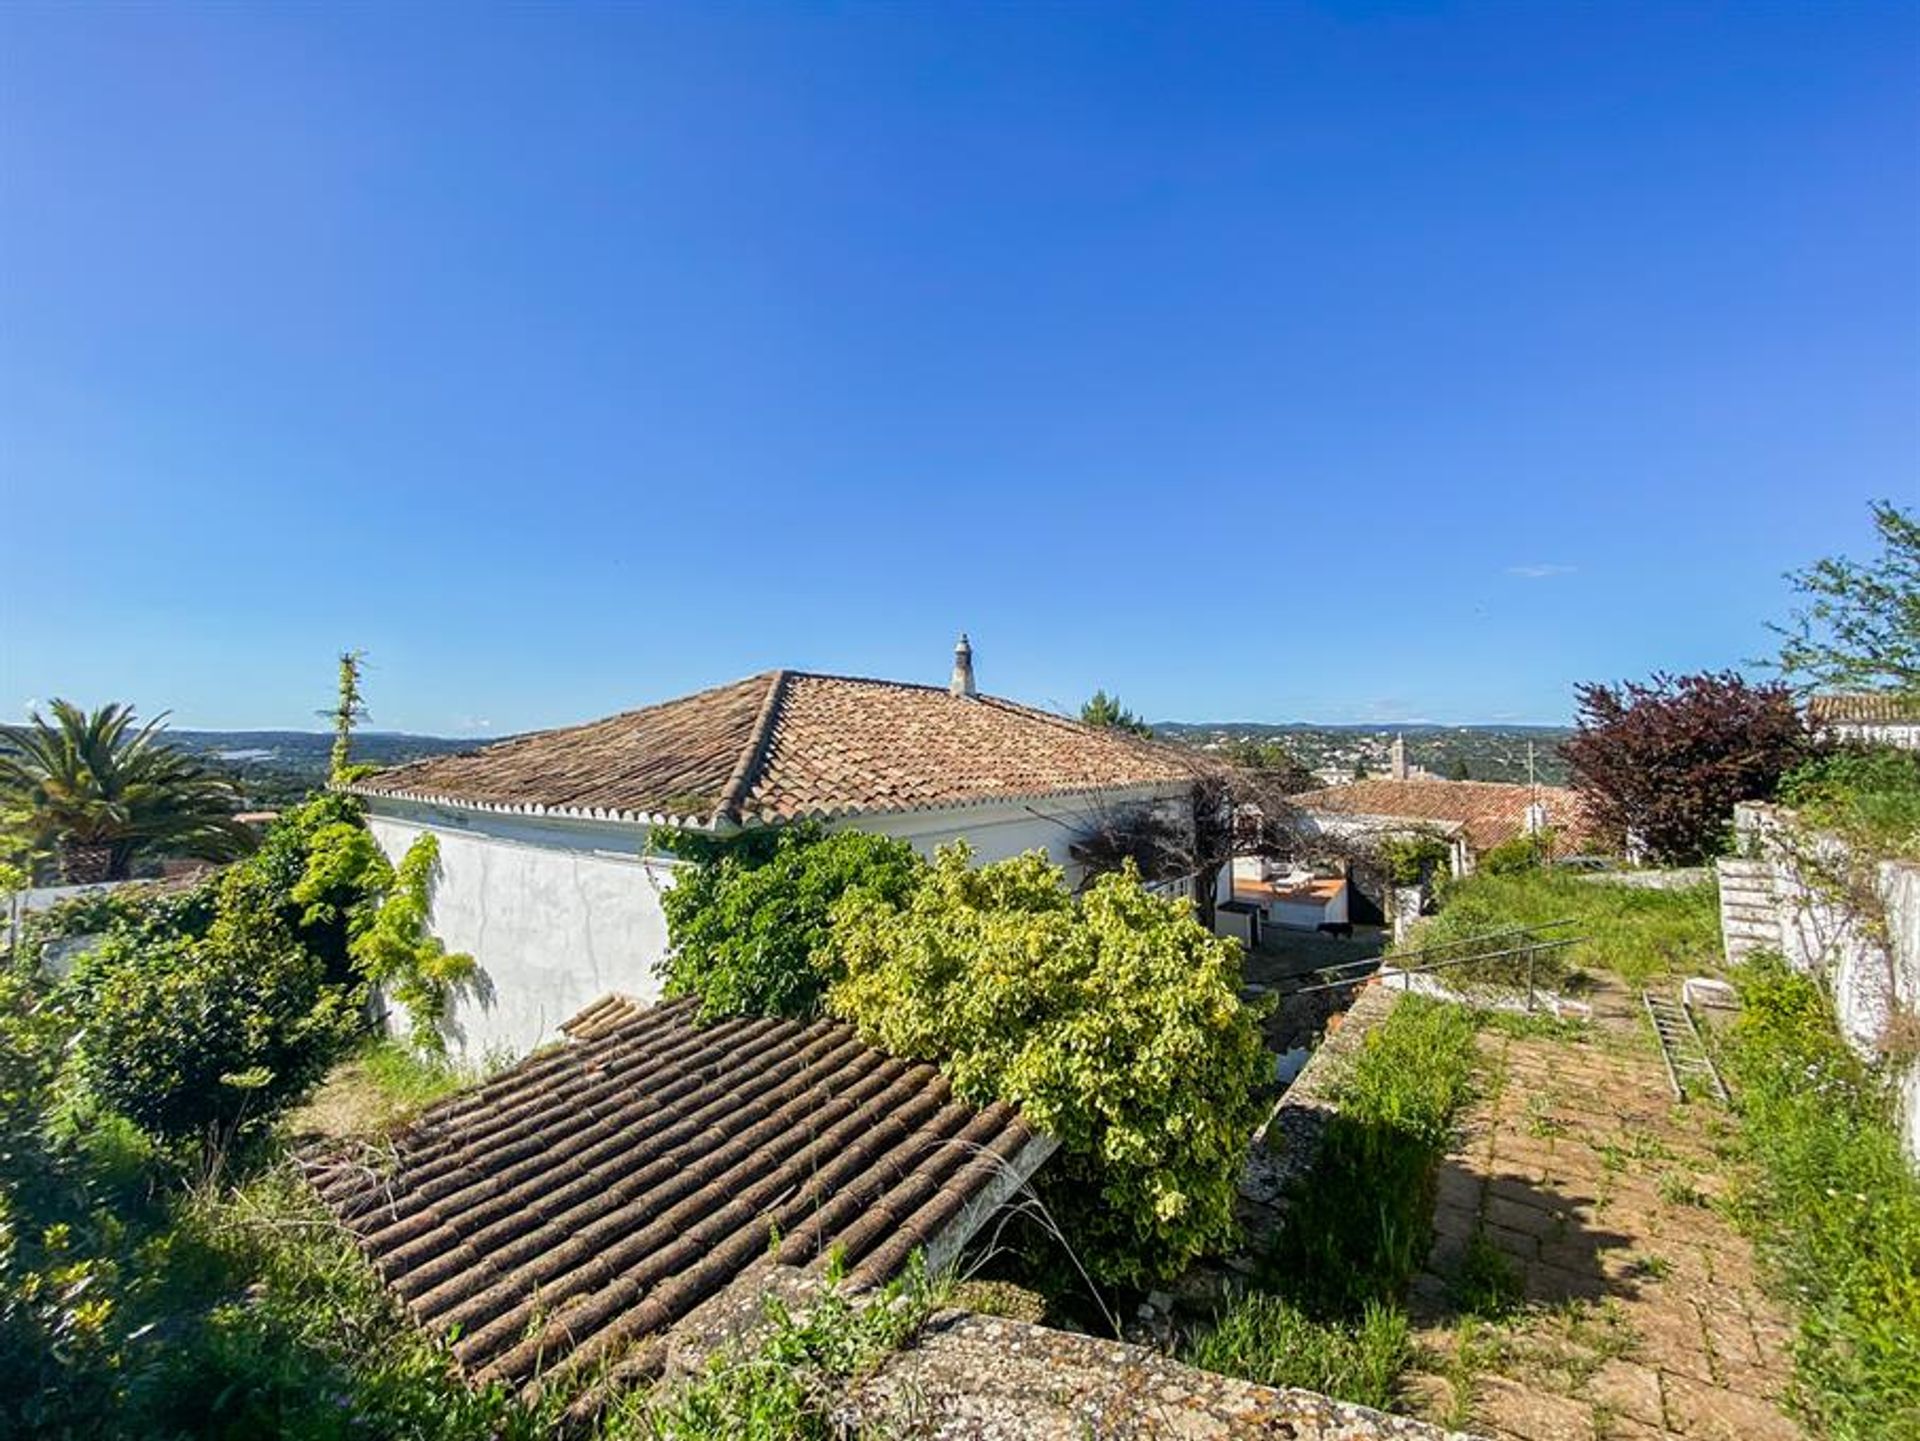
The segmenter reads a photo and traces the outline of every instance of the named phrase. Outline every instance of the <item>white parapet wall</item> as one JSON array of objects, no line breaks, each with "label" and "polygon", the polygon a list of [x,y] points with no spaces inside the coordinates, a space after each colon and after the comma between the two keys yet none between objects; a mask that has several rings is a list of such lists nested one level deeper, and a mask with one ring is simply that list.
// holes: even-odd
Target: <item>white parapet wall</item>
[{"label": "white parapet wall", "polygon": [[1920,864],[1886,860],[1857,865],[1838,839],[1803,831],[1791,813],[1768,805],[1742,804],[1735,811],[1737,854],[1718,862],[1723,940],[1728,961],[1735,964],[1761,950],[1777,952],[1796,971],[1819,978],[1832,998],[1840,1031],[1860,1056],[1892,1065],[1901,1107],[1902,1141],[1908,1156],[1920,1166],[1920,1065],[1911,1054],[1912,1018],[1920,1014]]}]

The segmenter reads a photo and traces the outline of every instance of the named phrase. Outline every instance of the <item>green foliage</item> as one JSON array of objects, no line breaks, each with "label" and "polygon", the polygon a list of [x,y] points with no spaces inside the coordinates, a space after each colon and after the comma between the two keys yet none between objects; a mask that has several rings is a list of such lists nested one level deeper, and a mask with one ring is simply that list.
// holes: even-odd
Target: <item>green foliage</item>
[{"label": "green foliage", "polygon": [[1318,1321],[1279,1296],[1253,1291],[1235,1297],[1218,1321],[1185,1348],[1184,1359],[1197,1367],[1269,1386],[1303,1388],[1350,1402],[1386,1410],[1398,1398],[1399,1378],[1413,1357],[1405,1312],[1379,1302],[1368,1302],[1356,1323]]},{"label": "green foliage", "polygon": [[[425,831],[411,843],[368,925],[353,938],[349,950],[362,975],[408,1012],[413,1044],[432,1054],[444,1052],[445,1040],[441,1027],[456,988],[473,977],[478,969],[471,954],[449,952],[430,932],[431,887],[439,856],[437,836]],[[336,836],[327,853],[380,853],[362,829],[356,837]]]},{"label": "green foliage", "polygon": [[1395,1298],[1424,1259],[1430,1238],[1435,1168],[1450,1144],[1457,1117],[1471,1096],[1475,1058],[1475,1016],[1463,1007],[1412,995],[1401,998],[1387,1018],[1370,1031],[1335,1088],[1336,1104],[1311,1173],[1296,1185],[1269,1264],[1273,1286],[1313,1317],[1352,1318],[1370,1302]]},{"label": "green foliage", "polygon": [[1886,689],[1920,697],[1920,518],[1885,500],[1870,505],[1882,552],[1874,561],[1863,565],[1841,557],[1826,558],[1788,577],[1796,593],[1809,598],[1786,626],[1769,626],[1782,640],[1778,668],[1809,683],[1845,690]]},{"label": "green foliage", "polygon": [[1717,886],[1710,881],[1676,890],[1614,884],[1547,867],[1504,876],[1478,872],[1444,887],[1438,913],[1421,924],[1411,944],[1421,948],[1453,945],[1490,931],[1570,919],[1572,924],[1553,934],[1581,938],[1578,945],[1540,957],[1539,980],[1551,985],[1572,969],[1605,970],[1636,983],[1659,976],[1712,973],[1720,967],[1722,954]]},{"label": "green foliage", "polygon": [[668,996],[699,995],[702,1018],[746,1014],[806,1017],[816,1012],[827,985],[836,978],[828,939],[833,908],[844,897],[856,892],[886,904],[901,904],[928,869],[907,843],[862,832],[825,833],[817,824],[797,824],[721,840],[689,833],[664,834],[659,842],[686,861],[661,899],[674,949],[661,968]]},{"label": "green foliage", "polygon": [[136,859],[182,855],[227,860],[252,848],[252,834],[233,819],[237,797],[232,785],[162,739],[165,715],[137,729],[132,707],[114,703],[89,713],[67,700],[53,701],[51,722],[33,711],[26,726],[0,726],[0,807],[13,831],[33,849],[50,850],[58,861],[62,880],[76,883],[125,878]]},{"label": "green foliage", "polygon": [[1796,1356],[1797,1400],[1815,1432],[1844,1440],[1920,1435],[1920,1185],[1899,1147],[1887,1082],[1856,1058],[1836,1031],[1829,1000],[1814,982],[1791,972],[1777,957],[1757,959],[1737,974],[1744,1009],[1725,1039],[1723,1059],[1741,1117],[1741,1139],[1757,1178],[1739,1201],[1737,1215],[1761,1254],[1781,1275],[1800,1318]]},{"label": "green foliage", "polygon": [[1804,820],[1819,829],[1837,833],[1869,856],[1920,859],[1920,753],[1887,746],[1844,745],[1830,748],[1788,774],[1783,781],[1777,799],[1799,811]]},{"label": "green foliage", "polygon": [[1411,833],[1385,836],[1377,844],[1378,855],[1391,881],[1395,886],[1413,886],[1430,884],[1439,876],[1447,875],[1451,860],[1451,848],[1445,840],[1429,834]]},{"label": "green foliage", "polygon": [[945,1288],[929,1282],[917,1265],[874,1296],[850,1298],[835,1283],[799,1317],[775,1297],[765,1305],[770,1329],[751,1351],[734,1348],[712,1357],[697,1378],[659,1398],[635,1394],[621,1400],[607,1419],[602,1434],[609,1441],[643,1437],[666,1441],[819,1441],[845,1434],[830,1423],[830,1412],[848,1383],[870,1372],[883,1359],[908,1341],[944,1299]]},{"label": "green foliage", "polygon": [[1522,1278],[1516,1265],[1486,1237],[1485,1229],[1475,1229],[1457,1270],[1449,1279],[1449,1292],[1454,1303],[1464,1314],[1490,1320],[1503,1319],[1518,1307],[1522,1298]]},{"label": "green foliage", "polygon": [[1489,849],[1479,857],[1476,866],[1476,872],[1496,876],[1524,874],[1551,863],[1555,850],[1555,834],[1550,828],[1536,833],[1516,836]]},{"label": "green foliage", "polygon": [[351,735],[354,728],[367,714],[360,686],[360,673],[364,652],[346,651],[339,655],[336,706],[328,715],[333,724],[334,736],[330,757],[330,782],[335,785],[349,784],[358,777],[351,761]]},{"label": "green foliage", "polygon": [[171,1141],[198,1138],[215,1148],[260,1125],[311,1090],[360,1024],[356,997],[328,981],[319,959],[302,947],[278,917],[263,879],[241,867],[228,873],[221,883],[215,917],[203,936],[150,939],[119,931],[80,961],[64,993],[81,1022],[76,1048],[81,1075],[93,1093],[155,1137]]},{"label": "green foliage", "polygon": [[1241,972],[1237,946],[1206,933],[1185,904],[1149,895],[1133,869],[1099,877],[1078,897],[1065,892],[1062,873],[1037,852],[974,870],[965,846],[944,847],[924,883],[901,905],[864,893],[849,894],[837,909],[830,948],[845,977],[828,993],[828,1010],[856,1023],[863,1038],[896,1054],[936,1060],[968,1100],[1006,1100],[1062,1145],[1041,1173],[1039,1187],[1093,1275],[1123,1283],[1162,1277],[1233,1240],[1235,1185],[1258,1109],[1255,1089],[1267,1065],[1256,1016],[1238,1000]]},{"label": "green foliage", "polygon": [[1320,783],[1314,773],[1301,763],[1287,745],[1278,740],[1234,737],[1221,746],[1220,757],[1228,763],[1256,773],[1264,779],[1274,782],[1285,792],[1294,793],[1316,788]]},{"label": "green foliage", "polygon": [[1110,696],[1101,688],[1081,707],[1080,718],[1082,723],[1096,728],[1121,730],[1141,737],[1152,737],[1153,731],[1142,718],[1124,706],[1118,694]]}]

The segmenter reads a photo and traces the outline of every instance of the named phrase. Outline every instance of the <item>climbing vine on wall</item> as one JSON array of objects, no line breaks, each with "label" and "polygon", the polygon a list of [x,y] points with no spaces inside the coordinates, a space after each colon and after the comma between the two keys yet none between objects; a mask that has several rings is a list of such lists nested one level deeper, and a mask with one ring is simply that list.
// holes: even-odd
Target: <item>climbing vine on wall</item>
[{"label": "climbing vine on wall", "polygon": [[438,837],[424,832],[409,846],[369,923],[351,941],[351,955],[364,976],[408,1013],[414,1045],[431,1052],[443,1052],[446,1046],[441,1027],[457,988],[476,977],[477,967],[471,954],[450,952],[429,930],[432,879],[439,862]]}]

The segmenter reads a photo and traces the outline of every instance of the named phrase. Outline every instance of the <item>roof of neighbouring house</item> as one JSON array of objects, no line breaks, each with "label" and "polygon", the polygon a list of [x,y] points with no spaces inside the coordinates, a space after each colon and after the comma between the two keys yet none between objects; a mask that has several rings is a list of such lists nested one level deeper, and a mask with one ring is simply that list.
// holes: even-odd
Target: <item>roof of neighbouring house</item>
[{"label": "roof of neighbouring house", "polygon": [[1806,704],[1807,716],[1817,724],[1920,724],[1920,696],[1883,693],[1819,694],[1810,697]]},{"label": "roof of neighbouring house", "polygon": [[1461,827],[1474,851],[1482,851],[1526,833],[1527,807],[1536,799],[1545,805],[1547,824],[1556,831],[1563,846],[1577,849],[1591,839],[1589,824],[1577,793],[1569,788],[1479,781],[1394,780],[1381,777],[1302,793],[1290,798],[1294,804],[1311,811]]},{"label": "roof of neighbouring house", "polygon": [[752,1018],[697,1025],[691,1000],[649,1008],[616,996],[595,1004],[562,1027],[573,1039],[431,1109],[389,1148],[357,1154],[336,1147],[302,1157],[315,1188],[419,1323],[444,1336],[470,1379],[524,1388],[555,1376],[648,1376],[658,1369],[666,1331],[771,1255],[779,1265],[806,1265],[831,1249],[850,1265],[849,1284],[873,1284],[898,1272],[914,1249],[984,1219],[983,1211],[1052,1148],[1007,1105],[962,1105],[934,1066],[897,1059],[859,1041],[848,1025]]},{"label": "roof of neighbouring house", "polygon": [[375,774],[353,787],[358,793],[526,812],[631,821],[744,824],[928,809],[1167,783],[1191,778],[1195,764],[1174,750],[994,697],[953,695],[945,688],[781,670],[590,723],[503,740],[474,751],[425,759]]}]

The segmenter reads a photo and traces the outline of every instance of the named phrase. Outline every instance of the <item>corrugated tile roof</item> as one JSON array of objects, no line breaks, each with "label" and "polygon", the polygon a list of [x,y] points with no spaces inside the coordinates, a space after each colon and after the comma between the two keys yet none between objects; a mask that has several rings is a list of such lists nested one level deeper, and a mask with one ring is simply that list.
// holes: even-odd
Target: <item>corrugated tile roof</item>
[{"label": "corrugated tile roof", "polygon": [[1343,814],[1462,826],[1475,853],[1525,834],[1527,806],[1536,798],[1546,807],[1547,824],[1557,832],[1562,849],[1578,849],[1592,839],[1579,795],[1569,788],[1479,781],[1401,780],[1377,778],[1301,793],[1290,799],[1301,808]]},{"label": "corrugated tile roof", "polygon": [[960,1217],[1011,1165],[1031,1165],[1043,1141],[1008,1106],[959,1104],[938,1070],[872,1049],[843,1024],[740,1018],[697,1027],[691,1000],[646,1009],[617,996],[592,1005],[563,1028],[579,1041],[533,1056],[477,1088],[433,1107],[385,1153],[307,1155],[313,1186],[420,1323],[451,1339],[450,1351],[472,1380],[526,1388],[542,1378],[597,1376],[605,1366],[638,1378],[658,1366],[666,1330],[772,1250],[780,1264],[801,1265],[833,1248],[846,1258],[854,1287],[884,1280]]},{"label": "corrugated tile roof", "polygon": [[778,670],[593,723],[510,739],[470,752],[426,759],[370,776],[354,789],[367,794],[619,819],[749,823],[913,810],[1174,782],[1192,777],[1196,762],[1175,750],[990,696],[956,697],[943,688]]},{"label": "corrugated tile roof", "polygon": [[1818,724],[1889,724],[1920,723],[1920,697],[1889,693],[1858,693],[1854,694],[1818,694],[1809,698],[1806,707],[1809,718]]}]

